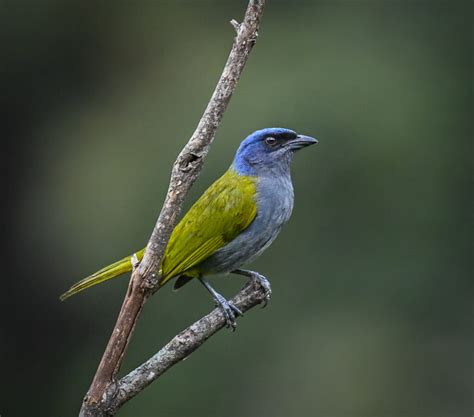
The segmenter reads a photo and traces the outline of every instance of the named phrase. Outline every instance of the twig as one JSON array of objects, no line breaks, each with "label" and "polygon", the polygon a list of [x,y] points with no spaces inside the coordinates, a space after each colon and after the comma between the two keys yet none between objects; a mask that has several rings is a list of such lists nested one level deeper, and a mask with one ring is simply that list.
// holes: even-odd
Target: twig
[{"label": "twig", "polygon": [[112,409],[111,405],[118,394],[117,374],[122,363],[125,352],[142,309],[147,300],[158,288],[158,272],[160,263],[169,238],[178,218],[186,195],[200,173],[204,159],[214,138],[215,133],[219,125],[257,37],[265,0],[250,0],[242,23],[236,28],[237,34],[225,66],[211,98],[192,136],[175,161],[166,198],[151,236],[142,262],[132,273],[127,293],[125,297],[115,326],[88,392],[84,399],[80,413],[80,417],[112,416],[118,408]]},{"label": "twig", "polygon": [[240,28],[240,24],[234,19],[233,18],[230,22],[230,23],[234,28],[237,34],[238,34]]},{"label": "twig", "polygon": [[[209,338],[225,326],[226,322],[221,309],[217,308],[178,334],[153,356],[126,376],[119,380],[117,385],[118,393],[111,405],[112,410],[116,410],[139,393],[173,366],[187,357],[204,343]],[[243,313],[265,301],[266,294],[258,282],[253,281],[249,281],[245,287],[231,300]]]}]

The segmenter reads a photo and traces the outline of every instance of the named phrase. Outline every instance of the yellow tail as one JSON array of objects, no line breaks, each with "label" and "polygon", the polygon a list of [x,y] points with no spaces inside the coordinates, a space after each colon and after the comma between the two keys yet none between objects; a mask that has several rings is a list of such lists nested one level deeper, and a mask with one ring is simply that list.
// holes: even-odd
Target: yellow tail
[{"label": "yellow tail", "polygon": [[[100,270],[76,283],[67,291],[60,296],[60,300],[63,301],[73,295],[90,287],[116,277],[132,270],[131,256],[128,256],[112,264],[105,267]],[[143,250],[136,253],[138,260],[141,260],[143,256],[144,250]]]}]

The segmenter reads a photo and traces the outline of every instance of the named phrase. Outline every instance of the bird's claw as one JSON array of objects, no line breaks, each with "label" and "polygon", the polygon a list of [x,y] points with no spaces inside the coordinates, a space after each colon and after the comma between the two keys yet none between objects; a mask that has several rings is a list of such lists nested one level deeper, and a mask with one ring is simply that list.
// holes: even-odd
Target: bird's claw
[{"label": "bird's claw", "polygon": [[226,328],[231,328],[234,332],[237,326],[236,317],[244,315],[242,311],[231,302],[227,300],[219,294],[215,297],[216,305],[221,308],[225,318],[226,322]]},{"label": "bird's claw", "polygon": [[262,308],[265,308],[271,299],[272,292],[270,283],[268,279],[264,276],[258,273],[254,273],[253,277],[258,284],[260,286],[264,293],[264,298],[262,302],[263,303]]},{"label": "bird's claw", "polygon": [[270,283],[268,279],[264,276],[257,272],[243,269],[237,269],[231,272],[251,278],[250,281],[252,281],[256,284],[256,289],[260,288],[264,292],[264,297],[261,303],[263,303],[262,308],[266,307],[271,298],[272,292]]}]

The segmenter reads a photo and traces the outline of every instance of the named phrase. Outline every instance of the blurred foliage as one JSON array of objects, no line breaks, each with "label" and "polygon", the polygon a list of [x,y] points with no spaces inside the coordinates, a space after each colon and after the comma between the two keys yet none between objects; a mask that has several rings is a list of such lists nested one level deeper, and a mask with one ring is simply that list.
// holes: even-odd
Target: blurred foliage
[{"label": "blurred foliage", "polygon": [[[380,1],[269,1],[259,38],[199,179],[188,200],[188,205],[227,168],[240,141],[250,132],[260,127],[285,126],[319,138],[320,145],[296,156],[293,169],[296,203],[293,219],[272,247],[252,266],[271,278],[275,296],[269,308],[247,314],[234,335],[224,331],[123,408],[120,416],[219,416],[450,417],[472,415],[472,325],[471,230],[472,50],[472,2]],[[75,280],[145,245],[165,195],[171,164],[196,125],[223,66],[234,34],[228,20],[241,18],[246,2],[136,1],[113,2],[1,2],[0,7],[0,79],[1,133],[3,141],[5,271],[1,296],[0,363],[3,374],[0,408],[3,417],[76,415],[109,336],[127,284],[124,277],[61,304],[56,297]],[[178,331],[209,310],[213,304],[203,289],[193,282],[176,295],[165,287],[147,306],[131,343],[123,372],[137,366]],[[229,297],[243,284],[240,278],[215,279],[216,286]]]}]

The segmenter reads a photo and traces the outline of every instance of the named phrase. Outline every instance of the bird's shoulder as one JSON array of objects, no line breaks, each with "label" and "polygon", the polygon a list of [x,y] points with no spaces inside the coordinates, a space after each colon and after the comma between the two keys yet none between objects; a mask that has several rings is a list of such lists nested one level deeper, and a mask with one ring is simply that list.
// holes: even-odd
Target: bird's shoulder
[{"label": "bird's shoulder", "polygon": [[239,232],[243,228],[247,226],[256,215],[257,207],[256,198],[257,182],[255,177],[241,175],[232,170],[229,170],[211,185],[196,202],[186,214],[176,229],[182,232],[187,229],[191,232],[205,235],[210,234],[222,234],[226,237],[232,239],[235,232]]},{"label": "bird's shoulder", "polygon": [[172,234],[163,261],[163,274],[169,278],[190,269],[207,258],[219,249],[231,241],[250,225],[257,213],[256,195],[257,191],[257,181],[255,177],[241,175],[230,169],[210,186],[194,204],[178,224]]},{"label": "bird's shoulder", "polygon": [[232,170],[228,170],[225,174],[212,184],[195,204],[192,209],[196,209],[200,211],[209,212],[213,215],[217,215],[225,213],[238,221],[240,216],[246,217],[256,210],[256,204],[257,182],[256,177],[251,176],[241,175]]}]

